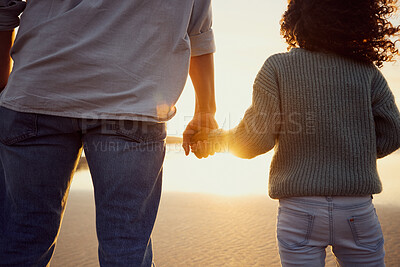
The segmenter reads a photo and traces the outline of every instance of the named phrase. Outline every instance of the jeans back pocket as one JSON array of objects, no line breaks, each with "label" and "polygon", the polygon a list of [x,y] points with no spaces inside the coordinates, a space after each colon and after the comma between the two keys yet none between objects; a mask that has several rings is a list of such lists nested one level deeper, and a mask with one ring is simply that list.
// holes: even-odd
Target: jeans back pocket
[{"label": "jeans back pocket", "polygon": [[374,251],[378,249],[383,243],[383,235],[379,221],[374,208],[371,211],[366,214],[362,215],[354,216],[348,219],[355,243],[359,246],[364,247],[370,249]]},{"label": "jeans back pocket", "polygon": [[280,206],[278,215],[277,232],[277,237],[279,242],[284,246],[288,248],[292,248],[304,245],[308,243],[311,235],[314,220],[314,216],[310,214],[304,212],[292,210]]},{"label": "jeans back pocket", "polygon": [[33,113],[26,113],[14,111],[0,106],[0,142],[6,145],[12,145],[16,143],[37,135],[37,115]]}]

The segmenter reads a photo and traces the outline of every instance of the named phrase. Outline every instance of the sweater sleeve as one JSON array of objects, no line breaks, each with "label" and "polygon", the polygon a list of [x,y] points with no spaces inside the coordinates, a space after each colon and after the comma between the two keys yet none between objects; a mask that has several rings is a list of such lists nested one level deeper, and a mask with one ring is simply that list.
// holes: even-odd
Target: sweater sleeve
[{"label": "sweater sleeve", "polygon": [[278,84],[275,71],[269,61],[267,60],[255,79],[253,90],[252,104],[248,109],[239,125],[229,132],[228,137],[229,150],[234,154],[239,157],[248,159],[267,152],[274,147],[279,132],[280,118],[280,108],[279,101]]},{"label": "sweater sleeve", "polygon": [[382,158],[397,150],[400,146],[400,114],[395,102],[395,98],[382,74],[379,70],[372,83],[372,109],[374,118],[375,126],[377,150],[377,157]]}]

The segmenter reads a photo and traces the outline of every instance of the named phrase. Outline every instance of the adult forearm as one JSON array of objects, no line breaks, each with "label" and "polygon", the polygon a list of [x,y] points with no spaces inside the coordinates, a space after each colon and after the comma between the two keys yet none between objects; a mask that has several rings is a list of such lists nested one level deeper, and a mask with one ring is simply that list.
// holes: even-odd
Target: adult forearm
[{"label": "adult forearm", "polygon": [[11,31],[0,31],[0,92],[6,86],[10,72],[11,66],[11,62],[10,51],[13,41],[14,30]]},{"label": "adult forearm", "polygon": [[210,113],[215,114],[216,110],[215,94],[214,75],[214,59],[213,54],[205,54],[207,55],[196,56],[191,58],[190,67],[189,73],[195,90],[196,98],[196,102],[195,113]]},{"label": "adult forearm", "polygon": [[[215,119],[216,106],[215,99],[214,72],[214,63],[213,54],[205,54],[207,55],[196,56],[191,58],[189,73],[195,90],[196,98],[195,114],[192,120],[190,121],[183,134],[183,146],[186,155],[189,155],[190,147],[193,143],[192,138],[195,134],[203,130],[210,130],[218,128],[218,125]],[[198,154],[195,155],[200,158],[205,156]]]}]

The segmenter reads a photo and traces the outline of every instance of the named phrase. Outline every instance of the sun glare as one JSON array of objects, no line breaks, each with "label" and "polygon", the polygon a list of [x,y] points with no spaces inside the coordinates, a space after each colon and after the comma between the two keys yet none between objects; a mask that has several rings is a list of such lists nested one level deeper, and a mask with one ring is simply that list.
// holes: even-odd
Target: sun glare
[{"label": "sun glare", "polygon": [[270,162],[272,158],[272,153],[266,154],[251,160],[246,160],[240,159],[228,153],[215,154],[215,156],[200,160],[192,155],[186,158],[180,151],[169,151],[165,162],[164,173],[164,190],[171,191],[205,193],[230,196],[249,195],[254,194],[263,195],[267,195],[267,186],[269,167]]}]

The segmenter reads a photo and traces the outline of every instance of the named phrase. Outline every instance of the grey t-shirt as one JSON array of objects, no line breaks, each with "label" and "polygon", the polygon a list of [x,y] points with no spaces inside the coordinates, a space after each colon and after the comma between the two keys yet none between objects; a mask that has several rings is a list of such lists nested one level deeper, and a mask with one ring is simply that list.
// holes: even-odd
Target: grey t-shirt
[{"label": "grey t-shirt", "polygon": [[[128,1],[94,0],[32,1],[27,2],[14,45],[11,52],[14,62],[14,66],[7,85],[0,98],[0,105],[18,111],[79,118],[116,119],[162,121],[170,119],[176,113],[175,104],[182,91],[187,78],[190,57],[215,52],[211,14],[211,0],[132,0]],[[14,28],[18,13],[17,7],[22,1],[0,0],[0,29]]]}]

